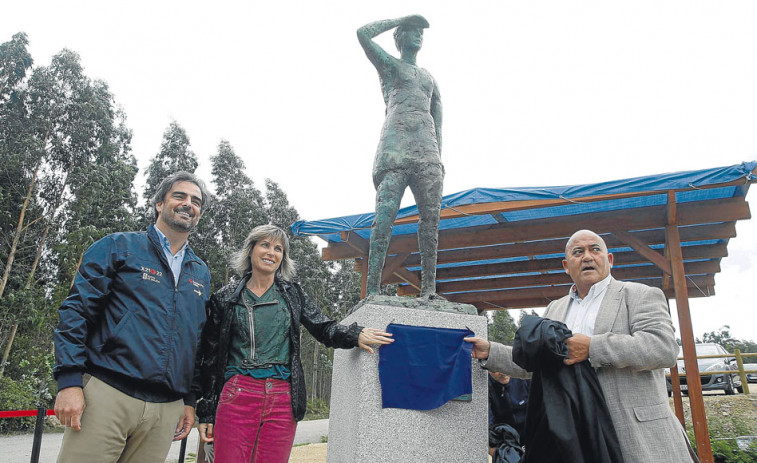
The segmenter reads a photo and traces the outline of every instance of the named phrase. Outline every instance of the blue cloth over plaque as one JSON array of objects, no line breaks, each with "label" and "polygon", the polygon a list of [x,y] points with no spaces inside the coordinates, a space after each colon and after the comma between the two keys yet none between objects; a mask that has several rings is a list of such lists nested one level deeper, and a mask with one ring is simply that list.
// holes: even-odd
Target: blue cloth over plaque
[{"label": "blue cloth over plaque", "polygon": [[470,329],[451,329],[413,326],[397,324],[388,324],[386,331],[393,334],[395,341],[379,348],[379,376],[382,392],[382,408],[397,408],[419,410],[429,410],[434,409],[459,396],[472,393],[471,362],[472,345],[462,339],[474,334]]}]

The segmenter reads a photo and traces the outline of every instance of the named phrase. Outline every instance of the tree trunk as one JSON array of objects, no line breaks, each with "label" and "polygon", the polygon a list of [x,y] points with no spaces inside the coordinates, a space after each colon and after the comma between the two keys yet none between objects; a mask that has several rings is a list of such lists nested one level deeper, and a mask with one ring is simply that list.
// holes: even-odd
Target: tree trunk
[{"label": "tree trunk", "polygon": [[10,333],[9,337],[8,342],[4,351],[2,359],[2,362],[0,362],[0,378],[4,375],[4,370],[15,335],[18,327],[17,321],[13,326]]},{"label": "tree trunk", "polygon": [[[23,224],[25,217],[26,211],[28,207],[37,177],[39,169],[38,164],[33,174],[26,196],[24,200],[15,232],[2,278],[0,281],[0,300],[5,290],[20,239],[23,228]],[[18,328],[18,322],[13,324],[3,356],[0,362],[0,377],[4,375],[4,370],[14,338]]]},{"label": "tree trunk", "polygon": [[69,288],[70,290],[73,286],[75,281],[76,276],[81,265],[83,260],[83,256],[86,251],[86,248],[81,254],[72,277]]},{"label": "tree trunk", "polygon": [[[55,220],[50,220],[44,230],[36,251],[34,261],[25,284],[25,292],[30,289],[34,274],[38,265],[51,224]],[[21,216],[11,249],[11,253],[15,253],[15,248],[19,242],[20,233],[23,228],[22,224],[25,213],[33,188],[37,176],[38,168],[34,173],[30,186],[22,208]],[[15,322],[13,327],[0,364],[0,377],[3,376],[4,370],[18,327],[18,322]],[[53,219],[56,211],[62,202],[67,180],[67,174],[61,188],[61,192],[52,211]],[[0,299],[10,271],[10,266],[12,262],[12,254],[10,254],[0,290]],[[81,263],[81,258],[76,270]]]},{"label": "tree trunk", "polygon": [[18,222],[7,260],[2,279],[0,282],[0,299],[2,298],[10,273],[15,256],[15,255],[23,228],[23,224],[26,212],[38,174],[39,164],[35,170],[22,206]]},{"label": "tree trunk", "polygon": [[[40,260],[46,238],[49,232],[50,226],[48,225],[45,229],[40,240],[30,272],[25,283],[24,290],[28,291],[31,287],[36,269]],[[3,353],[2,360],[0,360],[0,378],[3,376],[5,367],[19,324],[16,322],[13,326],[5,349]]]}]

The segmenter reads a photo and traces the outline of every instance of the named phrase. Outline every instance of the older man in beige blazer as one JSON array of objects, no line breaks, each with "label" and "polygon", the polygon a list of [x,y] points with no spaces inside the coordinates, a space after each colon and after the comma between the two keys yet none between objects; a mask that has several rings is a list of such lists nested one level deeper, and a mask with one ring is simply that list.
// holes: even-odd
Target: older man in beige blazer
[{"label": "older man in beige blazer", "polygon": [[[574,283],[568,295],[549,304],[543,317],[566,323],[574,336],[566,340],[569,354],[564,363],[570,365],[587,359],[596,370],[619,440],[625,463],[687,463],[698,460],[682,428],[669,407],[663,368],[675,366],[678,350],[665,296],[659,289],[636,283],[615,281],[610,274],[613,258],[602,238],[588,230],[581,230],[572,235],[565,248],[564,268]],[[467,338],[474,346],[472,355],[480,360],[483,367],[492,371],[501,371],[515,377],[527,378],[531,375],[513,362],[511,347],[477,338]],[[541,445],[537,441],[529,445]]]}]

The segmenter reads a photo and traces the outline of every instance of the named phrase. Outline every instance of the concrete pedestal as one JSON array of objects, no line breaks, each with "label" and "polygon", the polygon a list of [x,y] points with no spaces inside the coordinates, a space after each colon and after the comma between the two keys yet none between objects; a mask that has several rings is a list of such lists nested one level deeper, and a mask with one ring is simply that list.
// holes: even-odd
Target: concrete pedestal
[{"label": "concrete pedestal", "polygon": [[[349,350],[336,349],[335,353],[330,410],[327,463],[394,462],[457,462],[466,463],[487,462],[487,429],[488,405],[487,374],[472,359],[472,402],[451,401],[434,410],[422,411],[387,408],[381,408],[381,389],[378,376],[379,351],[371,355],[358,348]],[[355,322],[363,326],[382,329],[391,323],[442,328],[469,328],[476,336],[487,338],[487,320],[483,316],[380,305],[368,303],[360,307],[341,323],[348,324]]]}]

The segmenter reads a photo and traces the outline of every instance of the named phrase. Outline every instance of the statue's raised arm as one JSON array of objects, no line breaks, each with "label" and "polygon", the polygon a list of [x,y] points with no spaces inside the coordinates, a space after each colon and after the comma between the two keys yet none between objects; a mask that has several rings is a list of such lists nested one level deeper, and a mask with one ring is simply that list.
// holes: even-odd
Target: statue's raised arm
[{"label": "statue's raised arm", "polygon": [[[412,15],[395,19],[388,19],[372,22],[361,27],[357,31],[358,39],[368,58],[375,66],[379,73],[395,59],[376,43],[372,39],[380,34],[401,26],[406,26],[423,29],[429,27],[428,21],[420,15]],[[397,38],[395,33],[395,43]]]}]

